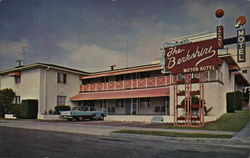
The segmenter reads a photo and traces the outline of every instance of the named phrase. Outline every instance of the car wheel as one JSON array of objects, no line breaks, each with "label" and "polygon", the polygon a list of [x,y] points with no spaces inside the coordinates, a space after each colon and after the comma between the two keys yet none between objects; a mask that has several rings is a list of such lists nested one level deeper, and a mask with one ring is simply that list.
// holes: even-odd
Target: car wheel
[{"label": "car wheel", "polygon": [[99,119],[100,120],[104,120],[104,116],[102,114]]},{"label": "car wheel", "polygon": [[74,122],[78,120],[78,118],[72,118],[72,122]]},{"label": "car wheel", "polygon": [[84,119],[83,115],[82,117],[81,115],[78,119],[81,121],[85,120]]}]

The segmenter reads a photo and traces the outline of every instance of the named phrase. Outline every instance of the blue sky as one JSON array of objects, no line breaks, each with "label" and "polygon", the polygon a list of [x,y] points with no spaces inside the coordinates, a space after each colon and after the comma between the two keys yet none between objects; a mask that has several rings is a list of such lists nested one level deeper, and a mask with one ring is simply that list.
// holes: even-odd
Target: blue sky
[{"label": "blue sky", "polygon": [[[219,8],[224,9],[225,14],[221,21],[225,28],[225,37],[231,37],[236,35],[234,27],[235,19],[242,15],[247,17],[246,31],[249,35],[250,0],[146,0],[0,0],[0,70],[10,68],[16,65],[15,60],[24,58],[24,64],[28,64],[38,62],[44,62],[67,66],[80,69],[87,71],[97,71],[109,69],[109,65],[117,65],[117,67],[133,66],[150,63],[155,58],[160,56],[160,49],[162,41],[167,41],[177,37],[193,34],[206,31],[215,32],[215,28],[218,23],[217,19],[214,15],[215,10]],[[24,52],[22,56],[22,47],[27,47]]]}]

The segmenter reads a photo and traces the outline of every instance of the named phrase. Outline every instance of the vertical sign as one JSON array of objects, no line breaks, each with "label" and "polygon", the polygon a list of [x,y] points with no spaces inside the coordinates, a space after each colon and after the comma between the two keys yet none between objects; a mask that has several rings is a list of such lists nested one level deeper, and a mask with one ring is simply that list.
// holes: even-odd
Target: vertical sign
[{"label": "vertical sign", "polygon": [[245,33],[245,29],[241,29],[237,30],[237,62],[245,62],[246,60],[246,48]]},{"label": "vertical sign", "polygon": [[218,48],[224,48],[223,39],[224,41],[224,29],[222,25],[218,26],[217,26],[216,30],[217,28],[217,34]]}]

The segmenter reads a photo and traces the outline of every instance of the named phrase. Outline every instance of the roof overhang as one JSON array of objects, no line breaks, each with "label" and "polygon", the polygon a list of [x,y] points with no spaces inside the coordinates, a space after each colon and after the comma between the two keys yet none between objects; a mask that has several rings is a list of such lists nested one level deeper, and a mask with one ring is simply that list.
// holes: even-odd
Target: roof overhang
[{"label": "roof overhang", "polygon": [[13,76],[13,77],[17,76],[21,76],[21,72],[19,71],[15,72],[13,72],[8,74],[8,76]]},{"label": "roof overhang", "polygon": [[143,72],[149,71],[160,70],[162,69],[161,65],[157,64],[153,64],[155,65],[146,65],[134,67],[120,69],[107,71],[101,72],[93,73],[87,76],[82,76],[81,79],[85,79],[96,78],[110,76],[126,74],[132,73]]},{"label": "roof overhang", "polygon": [[33,64],[17,67],[11,69],[5,70],[0,72],[0,75],[11,74],[9,73],[19,72],[32,69],[39,68],[52,69],[60,71],[62,71],[75,74],[82,75],[88,75],[89,73],[79,70],[75,69],[62,66],[52,64],[40,63],[37,63]]},{"label": "roof overhang", "polygon": [[247,79],[243,76],[241,72],[235,72],[234,75],[235,73],[235,78],[237,82],[245,86],[250,86],[250,84]]},{"label": "roof overhang", "polygon": [[98,100],[113,99],[117,99],[134,98],[138,98],[157,97],[170,96],[170,91],[168,87],[163,87],[161,88],[154,88],[131,90],[113,91],[92,92],[84,93],[80,93],[69,99],[72,101],[76,101],[93,100]]}]

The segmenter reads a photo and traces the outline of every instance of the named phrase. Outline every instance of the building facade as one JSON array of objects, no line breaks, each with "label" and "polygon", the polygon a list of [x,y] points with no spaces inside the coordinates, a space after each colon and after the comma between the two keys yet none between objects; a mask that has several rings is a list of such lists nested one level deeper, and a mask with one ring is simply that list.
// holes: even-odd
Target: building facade
[{"label": "building facade", "polygon": [[[71,102],[77,102],[79,106],[91,106],[99,110],[106,111],[108,115],[107,120],[132,121],[144,121],[148,122],[153,121],[155,117],[159,118],[163,122],[173,122],[174,115],[173,96],[173,84],[172,75],[161,73],[162,68],[159,63],[139,66],[94,73],[81,77],[82,83],[80,87],[80,93],[79,93],[71,98]],[[208,71],[205,74],[205,85],[204,85],[206,109],[213,108],[205,117],[205,121],[210,121],[215,120],[223,114],[226,113],[226,93],[238,90],[242,91],[242,87],[250,85],[243,75],[238,75],[240,68],[231,56],[232,55],[225,55],[220,57],[222,62],[218,70]],[[198,83],[193,83],[192,86],[194,89],[198,89],[199,85]],[[194,73],[192,75],[194,79],[198,75]],[[184,83],[179,87],[184,89]],[[183,76],[179,75],[179,79]],[[184,100],[184,97],[179,100]]]},{"label": "building facade", "polygon": [[55,106],[60,105],[68,105],[72,107],[75,106],[73,102],[69,101],[69,98],[73,96],[77,92],[79,91],[80,82],[79,77],[88,74],[82,71],[64,67],[50,64],[40,63],[36,63],[38,64],[33,64],[25,66],[18,67],[4,71],[0,73],[1,78],[0,79],[0,89],[11,88],[16,94],[14,101],[15,104],[20,104],[22,100],[29,99],[34,99],[38,100],[38,118],[43,118],[43,115],[49,113],[49,111],[54,110]]},{"label": "building facade", "polygon": [[[174,116],[173,79],[171,74],[165,74],[161,72],[162,68],[160,63],[151,64],[138,66],[92,73],[51,64],[40,63],[14,68],[0,72],[0,89],[9,88],[13,89],[16,94],[14,102],[19,103],[23,100],[28,99],[37,99],[39,104],[38,113],[38,119],[46,119],[47,114],[58,105],[68,105],[72,107],[83,106],[88,106],[93,107],[97,110],[105,111],[107,114],[106,120],[123,121],[140,121],[149,122],[157,120],[161,122],[173,122]],[[205,122],[215,120],[226,112],[226,92],[242,91],[244,87],[249,86],[249,79],[242,75],[240,67],[229,53],[220,56],[221,62],[220,67],[216,70],[204,72],[204,93],[205,105],[207,109],[211,109],[205,117]],[[199,89],[199,83],[193,81],[192,89]],[[198,74],[193,73],[191,78],[195,79]],[[179,84],[180,89],[184,89],[184,84]],[[181,74],[177,76],[180,80],[184,77]],[[184,97],[179,99],[180,103]]]}]

